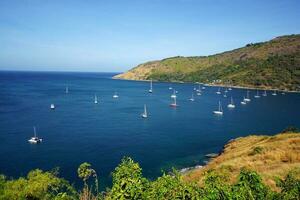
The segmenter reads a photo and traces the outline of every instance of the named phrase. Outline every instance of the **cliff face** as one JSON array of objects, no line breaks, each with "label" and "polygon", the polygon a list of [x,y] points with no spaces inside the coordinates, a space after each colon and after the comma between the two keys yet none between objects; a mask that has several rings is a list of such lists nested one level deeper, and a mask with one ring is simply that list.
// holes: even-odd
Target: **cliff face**
[{"label": "cliff face", "polygon": [[173,81],[196,82],[213,83],[217,80],[222,84],[229,84],[238,86],[292,90],[300,91],[300,35],[290,35],[288,36],[281,36],[267,42],[249,44],[244,47],[230,51],[210,56],[192,57],[176,57],[168,58],[158,61],[154,61],[141,64],[125,73],[117,75],[113,78],[133,80],[147,80],[151,79],[161,81]]}]

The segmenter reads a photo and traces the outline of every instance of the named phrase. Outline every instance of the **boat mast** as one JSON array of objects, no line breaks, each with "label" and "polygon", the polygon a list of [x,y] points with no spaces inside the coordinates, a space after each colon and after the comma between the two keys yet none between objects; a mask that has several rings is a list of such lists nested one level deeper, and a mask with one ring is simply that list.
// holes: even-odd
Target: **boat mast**
[{"label": "boat mast", "polygon": [[34,133],[34,137],[36,137],[36,127],[35,126],[33,127]]}]

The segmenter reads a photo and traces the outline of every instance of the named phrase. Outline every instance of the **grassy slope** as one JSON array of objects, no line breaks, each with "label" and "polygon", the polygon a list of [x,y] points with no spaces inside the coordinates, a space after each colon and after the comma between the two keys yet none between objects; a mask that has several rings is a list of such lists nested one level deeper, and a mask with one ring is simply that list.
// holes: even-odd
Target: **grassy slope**
[{"label": "grassy slope", "polygon": [[160,61],[153,61],[142,64],[123,74],[117,75],[116,78],[136,80],[145,80],[150,79],[162,81],[177,81],[213,83],[214,80],[222,80],[221,84],[228,83],[238,86],[265,88],[271,88],[291,90],[300,90],[299,86],[300,82],[300,35],[281,36],[267,42],[247,45],[245,47],[222,53],[210,56],[196,57],[176,57],[164,59]]},{"label": "grassy slope", "polygon": [[257,171],[262,177],[264,182],[272,188],[276,189],[275,177],[283,177],[291,170],[295,170],[300,178],[300,133],[286,133],[273,136],[249,136],[241,138],[238,138],[225,145],[223,153],[209,162],[205,167],[193,170],[184,176],[186,181],[197,181],[201,186],[204,175],[208,170],[213,169],[229,177],[232,183],[237,177],[241,168],[245,167]]}]

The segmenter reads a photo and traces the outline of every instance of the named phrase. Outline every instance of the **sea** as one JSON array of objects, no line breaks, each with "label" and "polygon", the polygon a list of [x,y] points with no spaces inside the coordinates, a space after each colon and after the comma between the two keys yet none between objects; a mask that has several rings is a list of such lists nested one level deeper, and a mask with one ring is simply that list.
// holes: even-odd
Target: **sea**
[{"label": "sea", "polygon": [[[285,93],[277,92],[276,96],[270,95],[274,92],[267,91],[267,97],[261,96],[263,91],[258,91],[261,97],[256,99],[257,90],[249,90],[250,102],[245,105],[240,103],[247,94],[247,89],[229,89],[224,98],[225,88],[220,88],[221,94],[216,94],[220,87],[206,86],[199,97],[193,89],[198,89],[198,85],[190,83],[177,83],[153,82],[153,93],[148,92],[150,86],[149,82],[141,81],[116,80],[111,78],[117,73],[44,72],[34,72],[0,71],[0,173],[13,178],[26,175],[31,169],[51,170],[59,166],[60,176],[66,179],[77,187],[81,186],[81,182],[77,175],[77,167],[84,162],[89,162],[97,172],[102,189],[111,186],[112,172],[124,156],[129,156],[139,163],[143,170],[143,175],[151,180],[155,180],[159,176],[173,168],[180,169],[207,163],[206,153],[219,153],[225,144],[232,139],[253,134],[260,135],[270,135],[278,133],[288,126],[300,127],[300,93]],[[33,136],[33,126],[36,126],[37,136],[44,140],[39,144],[31,144],[27,141]],[[177,91],[177,108],[171,108],[173,88]],[[222,106],[223,115],[215,115],[212,111],[217,110],[220,102]],[[140,117],[146,103],[149,118]],[[231,96],[235,105],[235,109],[228,109],[227,105],[231,102]],[[98,98],[98,104],[94,103],[95,94]],[[189,101],[193,92],[195,101]],[[50,109],[51,104],[55,105],[55,110]],[[118,94],[119,98],[113,98],[113,94]]]}]

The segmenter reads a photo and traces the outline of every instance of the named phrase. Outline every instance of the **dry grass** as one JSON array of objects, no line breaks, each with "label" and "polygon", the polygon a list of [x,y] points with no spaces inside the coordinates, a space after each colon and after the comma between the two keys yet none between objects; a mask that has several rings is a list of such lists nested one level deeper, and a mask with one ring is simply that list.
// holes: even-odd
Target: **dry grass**
[{"label": "dry grass", "polygon": [[[275,177],[279,177],[283,178],[289,171],[298,168],[300,169],[300,133],[285,133],[272,136],[250,136],[242,138],[239,138],[231,142],[226,145],[222,154],[209,162],[208,165],[200,169],[196,169],[185,175],[184,179],[188,181],[197,181],[199,185],[202,185],[203,175],[207,170],[214,169],[221,173],[230,175],[230,182],[234,184],[241,168],[245,167],[257,171],[262,177],[264,182],[272,188],[272,189],[277,190],[275,181]],[[300,170],[296,170],[299,172],[297,176],[300,176]]]}]

